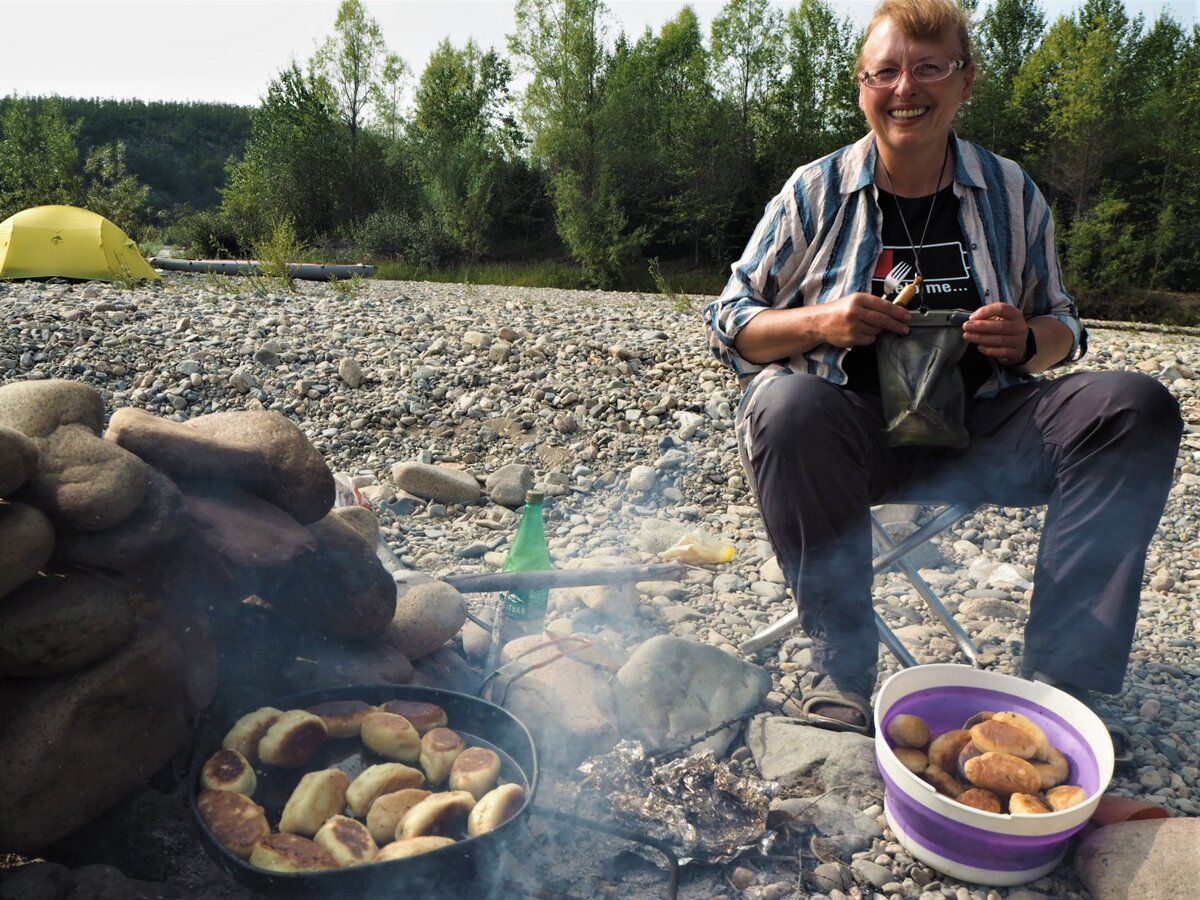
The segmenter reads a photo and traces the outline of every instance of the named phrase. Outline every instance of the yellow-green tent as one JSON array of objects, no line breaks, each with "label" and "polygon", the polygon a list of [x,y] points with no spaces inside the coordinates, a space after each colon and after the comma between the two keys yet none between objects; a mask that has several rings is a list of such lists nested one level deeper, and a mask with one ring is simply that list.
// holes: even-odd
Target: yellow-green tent
[{"label": "yellow-green tent", "polygon": [[134,241],[109,219],[91,211],[67,205],[48,205],[27,209],[10,217],[0,224],[0,279],[58,277],[87,280],[111,281],[122,278],[153,279],[161,278],[146,261]]}]

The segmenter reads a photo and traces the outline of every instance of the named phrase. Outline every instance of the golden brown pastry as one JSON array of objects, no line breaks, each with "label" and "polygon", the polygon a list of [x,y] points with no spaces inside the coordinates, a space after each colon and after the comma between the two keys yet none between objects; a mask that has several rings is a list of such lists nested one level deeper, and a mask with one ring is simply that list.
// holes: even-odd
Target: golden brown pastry
[{"label": "golden brown pastry", "polygon": [[397,839],[434,835],[459,839],[465,834],[469,815],[475,804],[475,797],[464,791],[451,791],[432,794],[411,808],[403,817],[396,833]]},{"label": "golden brown pastry", "polygon": [[425,779],[423,773],[419,770],[400,763],[383,763],[367,767],[352,781],[346,794],[353,816],[361,819],[366,817],[370,808],[378,796],[407,788],[415,788],[424,784]]},{"label": "golden brown pastry", "polygon": [[938,766],[948,772],[954,772],[957,767],[957,760],[963,746],[971,741],[970,732],[964,729],[955,729],[939,735],[930,742],[928,749],[929,762]]},{"label": "golden brown pastry", "polygon": [[1041,789],[1046,790],[1062,784],[1069,778],[1070,772],[1069,760],[1056,748],[1050,745],[1046,755],[1046,761],[1033,760],[1032,762],[1041,780]]},{"label": "golden brown pastry", "polygon": [[270,833],[264,809],[244,794],[221,790],[209,790],[201,793],[197,800],[197,807],[202,819],[215,839],[232,853],[244,859],[248,859],[256,843]]},{"label": "golden brown pastry", "polygon": [[930,742],[930,731],[926,722],[921,718],[914,715],[901,714],[893,717],[889,722],[886,728],[887,736],[895,746],[915,748],[923,748]]},{"label": "golden brown pastry", "polygon": [[1045,792],[1046,801],[1049,807],[1057,812],[1080,804],[1087,800],[1088,794],[1082,787],[1074,785],[1060,785]]},{"label": "golden brown pastry", "polygon": [[290,796],[283,810],[279,823],[279,831],[312,837],[330,817],[342,813],[346,805],[346,797],[350,779],[344,771],[337,769],[326,769],[307,773],[302,777]]},{"label": "golden brown pastry", "polygon": [[366,715],[375,711],[376,707],[359,700],[329,701],[308,707],[308,711],[320,717],[327,727],[328,737],[335,738],[357,737],[360,735],[362,722]]},{"label": "golden brown pastry", "polygon": [[1027,760],[1033,757],[1038,747],[1026,731],[1016,726],[993,717],[970,728],[972,742],[983,752],[997,752],[1019,757]]},{"label": "golden brown pastry", "polygon": [[207,760],[201,770],[201,786],[207,790],[226,790],[250,796],[254,795],[257,785],[257,778],[252,767],[246,758],[236,750],[222,748]]},{"label": "golden brown pastry", "polygon": [[378,848],[366,826],[357,820],[341,815],[335,815],[328,820],[315,835],[314,841],[328,851],[341,868],[371,863],[378,852]]},{"label": "golden brown pastry", "polygon": [[448,725],[448,719],[445,710],[439,705],[420,701],[400,700],[392,700],[381,704],[379,710],[399,715],[409,720],[422,736],[435,727],[444,727]]},{"label": "golden brown pastry", "polygon": [[933,786],[940,793],[953,799],[957,797],[964,792],[964,787],[949,773],[937,766],[929,765],[919,776]]},{"label": "golden brown pastry", "polygon": [[330,853],[311,839],[290,833],[268,834],[256,844],[249,858],[249,862],[253,865],[270,871],[287,873],[320,871],[336,869],[338,865]]},{"label": "golden brown pastry", "polygon": [[1040,779],[1037,772],[1027,760],[1008,754],[990,751],[966,761],[964,768],[967,778],[975,786],[985,788],[1001,795],[1014,793],[1035,794],[1040,787]]},{"label": "golden brown pastry", "polygon": [[489,748],[473,747],[464,750],[458,755],[451,766],[449,777],[449,789],[454,790],[467,790],[478,800],[495,786],[499,776],[501,764],[498,754]]},{"label": "golden brown pastry", "polygon": [[1010,711],[1002,711],[994,714],[992,721],[997,721],[1012,725],[1023,731],[1030,739],[1034,745],[1035,750],[1031,759],[1035,759],[1048,762],[1050,747],[1048,738],[1040,727],[1025,715]]},{"label": "golden brown pastry", "polygon": [[253,761],[258,759],[258,746],[262,737],[278,718],[283,715],[282,711],[272,707],[263,707],[244,715],[236,721],[222,741],[222,748],[235,750],[248,760]]},{"label": "golden brown pastry", "polygon": [[384,757],[403,762],[414,762],[419,759],[421,751],[421,736],[415,727],[405,718],[399,715],[386,712],[374,712],[368,714],[362,722],[361,735],[363,743],[370,749]]},{"label": "golden brown pastry", "polygon": [[438,836],[423,836],[392,841],[381,848],[373,862],[383,862],[411,857],[452,845],[456,842],[450,838]]},{"label": "golden brown pastry", "polygon": [[959,794],[955,799],[960,803],[984,811],[995,813],[1001,813],[1002,805],[998,796],[992,792],[983,788],[971,788]]},{"label": "golden brown pastry", "polygon": [[508,783],[497,787],[483,796],[475,805],[468,818],[468,836],[475,837],[497,828],[519,813],[525,802],[526,797],[524,789],[516,783]]},{"label": "golden brown pastry", "polygon": [[910,771],[918,775],[924,772],[929,764],[929,759],[924,751],[916,748],[897,746],[893,751],[899,761]]},{"label": "golden brown pastry", "polygon": [[419,759],[430,785],[437,785],[446,780],[454,762],[465,746],[464,741],[458,733],[448,728],[434,728],[421,738]]},{"label": "golden brown pastry", "polygon": [[310,762],[324,745],[327,737],[327,728],[321,718],[305,710],[290,710],[281,715],[268,729],[259,742],[258,753],[262,762],[284,768],[298,768]]},{"label": "golden brown pastry", "polygon": [[1053,811],[1036,796],[1028,793],[1015,792],[1010,795],[1008,802],[1009,812],[1013,814],[1046,814]]},{"label": "golden brown pastry", "polygon": [[407,788],[378,796],[371,805],[366,817],[366,823],[374,838],[381,847],[386,844],[395,840],[399,823],[407,812],[420,801],[431,795],[431,791],[419,788]]}]

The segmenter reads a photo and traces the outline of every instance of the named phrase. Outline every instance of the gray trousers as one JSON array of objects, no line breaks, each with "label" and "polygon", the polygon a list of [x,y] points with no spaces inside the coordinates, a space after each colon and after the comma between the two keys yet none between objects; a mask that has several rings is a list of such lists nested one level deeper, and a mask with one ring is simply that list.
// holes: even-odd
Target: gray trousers
[{"label": "gray trousers", "polygon": [[969,402],[966,422],[972,441],[966,450],[888,447],[878,395],[848,390],[807,374],[782,374],[750,388],[739,409],[738,422],[768,535],[797,602],[801,626],[813,641],[813,668],[834,675],[855,675],[875,668],[878,650],[872,607],[870,506],[907,499],[1047,507],[1038,554],[1022,667],[1082,687],[1114,694],[1121,689],[1132,645],[1147,550],[1169,494],[1182,427],[1178,404],[1157,380],[1133,372],[1075,373],[1011,387],[990,399]]}]

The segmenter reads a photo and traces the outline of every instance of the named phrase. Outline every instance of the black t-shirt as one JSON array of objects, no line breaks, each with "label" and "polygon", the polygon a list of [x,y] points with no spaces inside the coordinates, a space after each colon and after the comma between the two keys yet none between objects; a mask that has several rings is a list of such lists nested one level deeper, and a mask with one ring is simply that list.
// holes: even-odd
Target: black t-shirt
[{"label": "black t-shirt", "polygon": [[[879,201],[883,215],[882,230],[883,249],[878,258],[869,290],[878,297],[884,294],[883,280],[897,262],[905,261],[916,268],[915,255],[909,236],[920,245],[923,231],[926,235],[920,253],[923,282],[908,307],[918,308],[975,310],[981,305],[978,289],[970,268],[966,244],[959,222],[959,202],[950,185],[934,195],[918,198],[904,198],[879,189]],[[877,392],[879,388],[875,346],[868,345],[851,348],[841,364],[848,377],[848,386],[856,390]],[[975,345],[969,345],[959,365],[968,399],[991,375],[991,366]],[[932,201],[934,205],[927,232],[925,226]],[[908,226],[907,234],[900,214]]]}]

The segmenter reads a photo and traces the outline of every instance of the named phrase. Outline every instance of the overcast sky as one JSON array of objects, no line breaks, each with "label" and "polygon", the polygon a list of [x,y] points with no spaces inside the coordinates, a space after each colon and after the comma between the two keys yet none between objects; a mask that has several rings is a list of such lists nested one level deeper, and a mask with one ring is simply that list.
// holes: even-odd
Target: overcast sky
[{"label": "overcast sky", "polygon": [[[335,0],[0,0],[4,39],[0,49],[0,94],[159,100],[219,101],[247,105],[257,105],[272,78],[294,58],[304,64],[318,41],[332,33],[339,3]],[[380,23],[386,43],[419,75],[436,43],[447,36],[458,47],[473,37],[483,48],[494,46],[506,53],[505,36],[513,30],[513,3],[506,0],[363,0],[368,13]],[[608,0],[616,28],[637,36],[648,26],[656,29],[685,5],[681,0]],[[1196,22],[1200,0],[1125,0],[1126,9],[1152,20],[1164,9],[1188,26]],[[833,0],[835,9],[863,23],[876,0]],[[1041,0],[1048,19],[1075,10],[1084,0]],[[692,2],[705,30],[724,2]],[[783,9],[796,3],[778,3]]]}]

